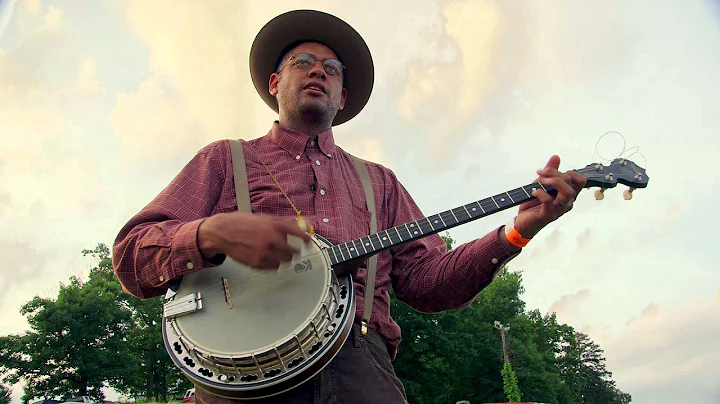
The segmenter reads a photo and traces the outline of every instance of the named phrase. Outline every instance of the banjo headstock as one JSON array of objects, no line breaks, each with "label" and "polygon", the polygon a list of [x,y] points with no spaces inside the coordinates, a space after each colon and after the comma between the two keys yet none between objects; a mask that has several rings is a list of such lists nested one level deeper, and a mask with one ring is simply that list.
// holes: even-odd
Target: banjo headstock
[{"label": "banjo headstock", "polygon": [[632,193],[635,189],[647,187],[649,179],[644,168],[641,167],[632,161],[625,158],[617,158],[608,165],[597,163],[590,164],[583,168],[576,171],[585,177],[587,181],[585,187],[586,188],[600,187],[595,193],[596,199],[600,200],[604,198],[604,192],[606,189],[613,188],[620,184],[628,185],[628,190],[624,191],[624,197],[627,201],[632,198]]}]

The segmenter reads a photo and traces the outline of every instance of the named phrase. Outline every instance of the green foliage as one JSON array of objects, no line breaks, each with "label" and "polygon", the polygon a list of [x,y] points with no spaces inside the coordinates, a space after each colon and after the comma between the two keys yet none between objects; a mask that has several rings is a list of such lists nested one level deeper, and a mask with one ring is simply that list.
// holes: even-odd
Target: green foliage
[{"label": "green foliage", "polygon": [[140,300],[124,293],[113,272],[109,249],[101,243],[94,250],[84,250],[82,254],[94,256],[98,264],[91,269],[88,280],[84,282],[76,277],[71,277],[68,285],[61,285],[56,299],[36,297],[22,306],[21,313],[26,316],[30,325],[30,330],[22,334],[0,337],[0,373],[4,381],[13,384],[23,380],[26,386],[23,401],[40,397],[66,399],[82,395],[104,400],[103,388],[112,387],[125,394],[157,397],[162,400],[188,387],[189,383],[172,364],[164,348],[161,332],[161,307],[159,299]]},{"label": "green foliage", "polygon": [[122,292],[119,285],[105,282],[97,267],[90,271],[89,281],[83,282],[77,277],[71,277],[68,284],[61,284],[57,299],[35,297],[21,307],[21,313],[27,317],[31,329],[23,334],[0,337],[0,370],[9,371],[3,378],[11,384],[24,380],[29,387],[26,391],[23,400],[35,397],[60,397],[66,399],[74,396],[85,395],[100,400],[104,398],[102,389],[107,381],[116,380],[121,376],[123,367],[124,335],[129,325],[130,315],[116,304],[117,296]]},{"label": "green foliage", "polygon": [[[398,375],[405,385],[409,401],[418,404],[437,404],[467,400],[473,402],[502,402],[511,399],[552,404],[585,402],[630,403],[630,396],[618,390],[605,367],[602,351],[583,334],[576,332],[571,326],[558,324],[555,315],[541,315],[538,310],[527,311],[521,296],[524,292],[521,273],[504,268],[493,282],[479,294],[473,302],[464,309],[434,314],[419,313],[391,294],[391,313],[402,329],[403,337],[394,365]],[[510,366],[505,371],[501,338],[493,324],[496,320],[511,328],[507,335]],[[454,242],[449,236],[443,236],[450,250]]]},{"label": "green foliage", "polygon": [[0,384],[0,404],[8,404],[12,401],[12,397],[10,388],[9,387],[2,384]]},{"label": "green foliage", "polygon": [[504,391],[506,395],[509,402],[520,402],[521,398],[521,394],[519,389],[516,375],[509,363],[505,363],[501,372],[504,384],[503,385]]},{"label": "green foliage", "polygon": [[[418,404],[437,404],[469,400],[473,402],[531,401],[551,404],[568,403],[630,403],[631,396],[617,389],[611,373],[606,369],[603,350],[586,335],[565,324],[559,324],[554,315],[543,315],[537,310],[527,311],[521,296],[524,292],[521,273],[504,268],[493,282],[465,309],[433,314],[419,313],[397,299],[391,291],[391,313],[403,330],[403,338],[395,364],[396,372],[404,383],[411,402]],[[161,332],[161,297],[141,300],[123,292],[113,272],[108,248],[100,243],[95,249],[82,251],[98,260],[87,281],[72,277],[54,299],[36,297],[22,306],[21,312],[29,320],[30,330],[20,334],[0,337],[0,381],[12,384],[24,380],[26,387],[22,402],[39,398],[65,398],[82,395],[103,399],[102,388],[111,387],[128,396],[143,396],[152,401],[164,402],[181,394],[192,385],[172,363],[165,350]],[[504,364],[501,337],[493,325],[496,320],[510,327],[507,337],[509,364]],[[446,234],[448,250],[456,242]],[[5,396],[0,393],[0,404]]]}]

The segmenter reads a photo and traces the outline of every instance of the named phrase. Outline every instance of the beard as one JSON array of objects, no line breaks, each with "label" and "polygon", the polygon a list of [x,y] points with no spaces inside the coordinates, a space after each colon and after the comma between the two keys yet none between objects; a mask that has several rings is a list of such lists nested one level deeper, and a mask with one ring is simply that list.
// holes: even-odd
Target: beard
[{"label": "beard", "polygon": [[281,109],[285,111],[286,116],[294,120],[307,121],[322,125],[326,123],[331,123],[338,111],[340,106],[340,96],[332,94],[326,94],[326,97],[314,97],[301,94],[305,90],[301,87],[294,89],[281,89],[278,94],[278,102]]}]

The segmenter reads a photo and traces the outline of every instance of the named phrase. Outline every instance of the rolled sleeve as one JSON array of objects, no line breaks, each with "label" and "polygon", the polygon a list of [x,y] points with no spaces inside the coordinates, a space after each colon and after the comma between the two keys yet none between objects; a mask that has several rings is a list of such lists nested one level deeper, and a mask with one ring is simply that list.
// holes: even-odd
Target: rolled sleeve
[{"label": "rolled sleeve", "polygon": [[[393,268],[392,272],[393,288],[397,297],[418,311],[429,313],[441,312],[445,310],[463,308],[470,304],[482,290],[492,282],[503,267],[521,252],[512,253],[507,250],[500,240],[502,227],[498,227],[480,238],[463,244],[449,251],[444,240],[437,233],[406,244],[393,250]],[[425,217],[403,186],[397,181],[389,194],[388,208],[396,212],[392,220],[392,226],[396,226]]]},{"label": "rolled sleeve", "polygon": [[208,261],[203,258],[199,249],[197,237],[199,227],[205,219],[213,214],[213,209],[223,192],[229,161],[227,143],[215,142],[199,151],[196,155],[158,196],[137,214],[130,219],[118,234],[113,247],[113,269],[125,292],[140,298],[152,297],[165,293],[169,282],[177,278],[218,263],[214,260]]}]

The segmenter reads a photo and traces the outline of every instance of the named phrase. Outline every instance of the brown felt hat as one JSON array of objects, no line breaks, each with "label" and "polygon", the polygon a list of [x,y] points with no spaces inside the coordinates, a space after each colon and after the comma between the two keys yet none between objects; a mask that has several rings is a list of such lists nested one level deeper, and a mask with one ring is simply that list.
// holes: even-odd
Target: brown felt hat
[{"label": "brown felt hat", "polygon": [[355,117],[364,107],[368,101],[372,91],[374,80],[374,66],[369,48],[358,32],[341,19],[323,12],[311,10],[294,10],[280,15],[269,21],[258,33],[252,45],[250,53],[250,70],[253,83],[260,96],[275,112],[279,112],[277,100],[269,91],[268,87],[270,75],[275,71],[281,58],[291,49],[303,42],[309,41],[322,43],[332,49],[346,68],[343,73],[348,94],[344,109],[339,110],[333,121],[333,126],[339,125]]}]

